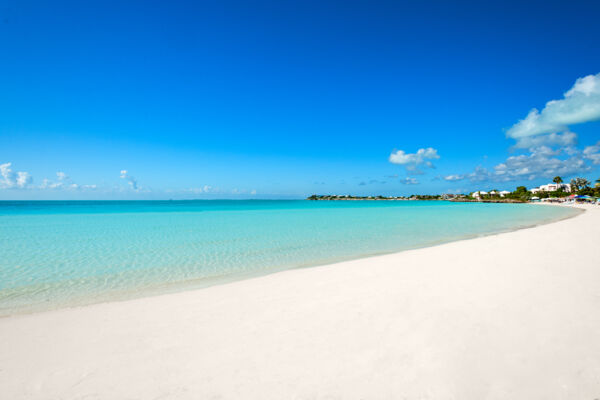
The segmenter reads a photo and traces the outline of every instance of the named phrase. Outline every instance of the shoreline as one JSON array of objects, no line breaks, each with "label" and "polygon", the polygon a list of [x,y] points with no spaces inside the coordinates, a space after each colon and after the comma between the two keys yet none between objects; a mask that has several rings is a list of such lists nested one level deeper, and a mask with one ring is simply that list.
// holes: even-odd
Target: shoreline
[{"label": "shoreline", "polygon": [[[201,290],[212,287],[250,279],[254,279],[291,270],[320,267],[324,267],[341,263],[397,254],[404,252],[434,247],[456,242],[503,234],[550,224],[576,217],[585,212],[585,208],[568,206],[579,210],[571,215],[540,221],[536,223],[490,232],[467,235],[457,238],[428,243],[418,246],[403,249],[398,251],[367,253],[360,256],[344,258],[337,258],[322,262],[309,263],[295,266],[286,266],[262,270],[251,271],[240,273],[224,275],[159,285],[139,291],[126,288],[113,292],[110,296],[102,297],[88,298],[48,307],[33,306],[23,307],[19,311],[0,315],[0,320],[12,317],[57,311],[65,309],[73,309],[92,306],[97,304],[126,302],[133,300],[174,294],[189,291]],[[548,205],[548,203],[522,203],[536,205]],[[567,207],[561,204],[552,204]]]},{"label": "shoreline", "polygon": [[307,399],[504,399],[513,398],[544,399],[597,398],[600,372],[599,264],[600,252],[596,242],[600,229],[600,207],[592,206],[575,217],[531,228],[313,268],[301,268],[192,291],[0,318],[0,384],[7,399],[89,398],[260,399],[290,398]]}]

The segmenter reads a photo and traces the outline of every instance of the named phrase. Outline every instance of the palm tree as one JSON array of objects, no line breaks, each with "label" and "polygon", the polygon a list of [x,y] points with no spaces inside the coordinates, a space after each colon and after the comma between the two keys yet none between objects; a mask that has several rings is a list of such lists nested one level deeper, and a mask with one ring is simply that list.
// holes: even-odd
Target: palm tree
[{"label": "palm tree", "polygon": [[563,182],[562,178],[559,176],[557,176],[553,178],[553,182],[557,185],[557,191],[563,190],[561,185]]},{"label": "palm tree", "polygon": [[587,179],[583,178],[577,178],[579,183],[579,186],[583,189],[587,188],[591,184]]},{"label": "palm tree", "polygon": [[600,178],[596,180],[595,183],[595,187],[600,187]]},{"label": "palm tree", "polygon": [[572,179],[571,178],[570,184],[572,193],[573,192],[575,192],[579,190],[579,188],[577,180],[578,179],[580,178],[574,179],[576,178]]},{"label": "palm tree", "polygon": [[571,182],[572,191],[578,191],[586,188],[589,187],[590,183],[587,179],[579,177],[571,180],[570,184]]}]

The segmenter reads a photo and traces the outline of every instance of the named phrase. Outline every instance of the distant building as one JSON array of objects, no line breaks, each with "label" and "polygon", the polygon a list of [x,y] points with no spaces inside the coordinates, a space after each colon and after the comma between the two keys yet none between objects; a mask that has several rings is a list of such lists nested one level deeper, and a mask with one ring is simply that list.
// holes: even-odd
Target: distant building
[{"label": "distant building", "polygon": [[512,192],[510,192],[505,190],[500,192],[499,193],[500,197],[504,197],[509,194]]},{"label": "distant building", "polygon": [[488,193],[489,192],[482,191],[478,191],[473,193],[472,192],[472,197],[479,198],[484,195],[487,195]]},{"label": "distant building", "polygon": [[535,193],[544,192],[552,192],[557,191],[561,189],[565,192],[571,192],[571,185],[562,183],[561,184],[551,183],[549,184],[539,186],[541,187],[536,188],[532,188],[530,191],[535,194]]}]

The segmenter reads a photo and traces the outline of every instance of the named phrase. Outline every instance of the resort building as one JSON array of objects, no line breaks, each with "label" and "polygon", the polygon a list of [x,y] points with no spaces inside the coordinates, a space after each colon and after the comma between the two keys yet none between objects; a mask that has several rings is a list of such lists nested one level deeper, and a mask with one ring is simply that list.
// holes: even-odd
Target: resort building
[{"label": "resort building", "polygon": [[562,189],[565,192],[571,192],[571,185],[562,183],[561,184],[551,183],[546,185],[541,185],[540,187],[536,188],[532,188],[530,191],[535,194],[535,193],[542,192],[552,192],[557,191]]},{"label": "resort building", "polygon": [[471,196],[475,198],[479,198],[482,196],[486,195],[504,197],[508,194],[512,193],[506,190],[502,191],[493,190],[489,192],[490,193],[483,191],[477,191],[472,193]]}]

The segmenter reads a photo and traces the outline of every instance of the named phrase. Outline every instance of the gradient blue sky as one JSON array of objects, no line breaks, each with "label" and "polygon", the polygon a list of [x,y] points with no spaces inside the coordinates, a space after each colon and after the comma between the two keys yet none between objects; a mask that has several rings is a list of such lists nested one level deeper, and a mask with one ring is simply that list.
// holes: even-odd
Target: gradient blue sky
[{"label": "gradient blue sky", "polygon": [[[0,2],[0,199],[211,198],[295,198],[317,193],[408,195],[412,193],[466,192],[547,183],[550,176],[600,178],[600,58],[600,1],[459,2],[303,1],[199,1],[195,2],[25,1]],[[518,125],[534,107],[540,111]]]}]

